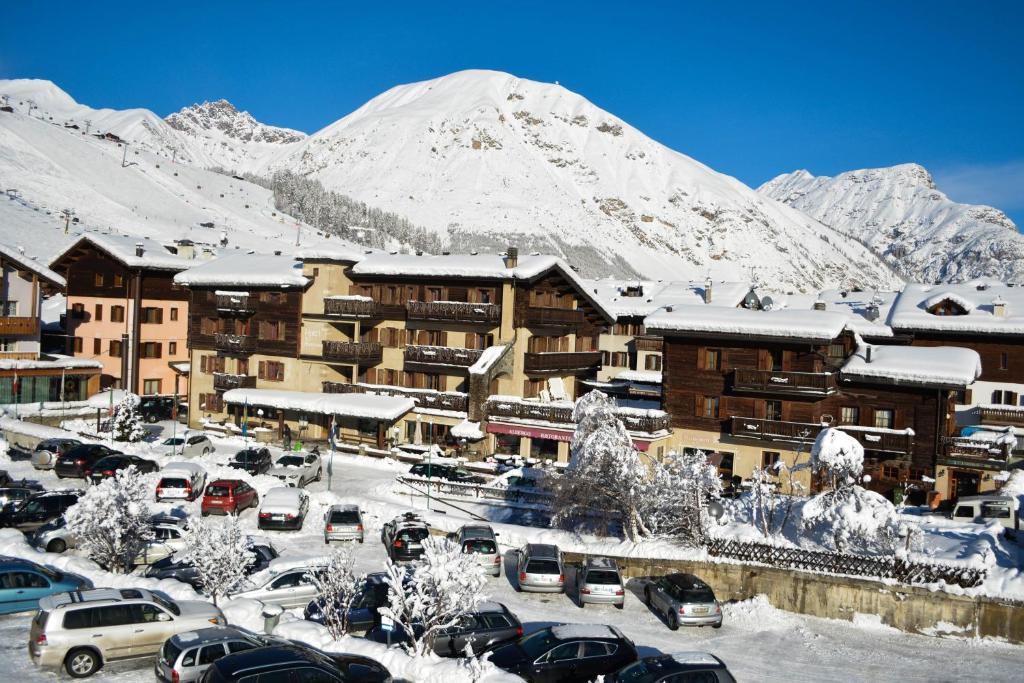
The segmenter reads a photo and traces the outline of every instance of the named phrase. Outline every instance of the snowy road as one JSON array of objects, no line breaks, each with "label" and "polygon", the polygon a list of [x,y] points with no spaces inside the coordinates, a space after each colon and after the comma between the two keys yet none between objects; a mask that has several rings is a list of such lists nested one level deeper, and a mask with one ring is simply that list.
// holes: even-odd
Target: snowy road
[{"label": "snowy road", "polygon": [[[621,628],[645,654],[697,649],[711,652],[724,659],[739,681],[1019,681],[1024,648],[996,643],[933,638],[904,634],[866,619],[856,623],[812,618],[780,612],[759,599],[726,606],[723,629],[683,629],[673,633],[632,594],[628,594],[625,610],[594,606],[582,609],[566,596],[517,593],[504,574],[490,581],[490,597],[506,604],[523,622],[526,630],[557,622],[587,622],[613,624]],[[378,538],[381,518],[410,503],[408,498],[396,498],[388,485],[395,472],[406,468],[381,462],[346,457],[336,465],[331,492],[326,491],[326,479],[310,487],[315,503],[337,499],[357,501],[368,511],[366,544],[355,546],[359,568],[365,571],[380,570],[386,557]],[[56,679],[56,675],[31,668],[26,651],[29,615],[0,617],[0,681],[39,681]],[[325,551],[315,505],[302,533],[265,532],[286,556],[316,555]],[[110,666],[94,678],[99,681],[153,681],[149,661]],[[5,463],[14,476],[21,476],[26,463]],[[255,513],[248,510],[241,518],[255,527]],[[447,524],[458,523],[456,510],[449,510]],[[215,457],[225,457],[232,448],[224,446]],[[38,478],[53,486],[52,475],[44,474]],[[506,569],[512,560],[506,552]],[[30,467],[24,474],[34,476]]]}]

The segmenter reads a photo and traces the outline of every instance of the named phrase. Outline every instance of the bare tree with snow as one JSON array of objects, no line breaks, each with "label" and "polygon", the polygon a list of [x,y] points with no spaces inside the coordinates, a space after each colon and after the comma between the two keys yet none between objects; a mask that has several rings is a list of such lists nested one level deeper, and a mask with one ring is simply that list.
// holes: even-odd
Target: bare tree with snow
[{"label": "bare tree with snow", "polygon": [[365,583],[366,575],[355,573],[355,557],[350,547],[339,547],[332,552],[323,569],[309,574],[309,580],[316,589],[324,624],[334,639],[339,639],[349,631],[349,613],[354,601],[360,593]]},{"label": "bare tree with snow", "polygon": [[716,467],[710,463],[704,452],[682,453],[671,451],[662,462],[651,461],[645,503],[641,509],[641,515],[653,534],[669,535],[687,544],[698,545],[703,542],[711,522],[707,503],[721,495],[721,481]]},{"label": "bare tree with snow", "polygon": [[78,547],[108,571],[127,573],[132,569],[136,557],[148,541],[153,538],[148,501],[152,494],[152,477],[140,473],[133,465],[105,479],[97,485],[90,487],[65,514],[67,530],[78,538]]},{"label": "bare tree with snow", "polygon": [[203,518],[193,520],[184,534],[185,548],[179,553],[182,560],[189,562],[195,567],[197,579],[205,593],[212,596],[215,606],[219,597],[226,595],[243,581],[249,568],[255,560],[251,541],[244,532],[237,517],[229,515],[219,522],[213,522]]},{"label": "bare tree with snow", "polygon": [[424,551],[420,560],[409,567],[401,567],[389,562],[386,569],[389,598],[389,605],[379,610],[382,617],[391,619],[409,638],[408,652],[415,656],[426,656],[431,653],[431,641],[439,631],[452,627],[465,615],[474,611],[484,599],[483,591],[487,581],[482,568],[472,554],[464,554],[459,546],[448,539],[428,536],[423,542]]}]

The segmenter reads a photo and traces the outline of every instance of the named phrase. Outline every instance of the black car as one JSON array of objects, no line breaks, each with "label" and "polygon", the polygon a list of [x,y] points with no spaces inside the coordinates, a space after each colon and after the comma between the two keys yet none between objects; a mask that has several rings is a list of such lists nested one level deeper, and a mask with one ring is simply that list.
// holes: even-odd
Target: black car
[{"label": "black car", "polygon": [[42,486],[34,483],[27,483],[23,485],[11,484],[0,488],[0,509],[10,504],[15,508],[19,507],[25,499],[42,490]]},{"label": "black car", "polygon": [[174,419],[175,401],[173,397],[150,396],[142,399],[139,406],[139,412],[143,420],[149,423],[155,423],[162,420]]},{"label": "black car", "polygon": [[687,681],[706,683],[735,683],[735,679],[731,674],[722,660],[708,653],[698,652],[684,652],[675,654],[647,657],[628,665],[604,679],[609,683],[673,683]]},{"label": "black car", "polygon": [[[493,602],[483,602],[471,613],[463,615],[453,627],[437,631],[429,638],[430,647],[435,654],[442,657],[465,657],[469,651],[475,655],[522,637],[523,629],[520,621],[504,604]],[[406,641],[405,632],[399,627],[394,627],[390,632],[377,627],[366,634],[366,638],[373,641],[392,645]]]},{"label": "black car", "polygon": [[266,447],[259,448],[248,448],[240,451],[235,455],[233,460],[228,463],[229,467],[243,470],[252,475],[256,475],[265,473],[271,468],[271,453]]},{"label": "black car", "polygon": [[8,505],[0,513],[0,527],[9,527],[18,529],[22,531],[32,531],[45,524],[63,515],[67,509],[76,503],[83,492],[76,490],[62,490],[36,493],[28,498],[18,506]]},{"label": "black car", "polygon": [[114,477],[118,471],[134,465],[140,473],[150,473],[158,471],[160,467],[156,462],[133,455],[119,454],[104,457],[94,463],[91,467],[86,467],[85,476],[92,483],[97,484],[109,477]]},{"label": "black car", "polygon": [[436,479],[443,479],[454,482],[472,484],[480,484],[486,481],[483,477],[474,475],[464,468],[460,467],[442,464],[418,463],[411,467],[410,471],[410,475],[418,477]]},{"label": "black car", "polygon": [[[158,579],[173,578],[188,584],[199,591],[202,587],[202,583],[199,579],[194,565],[185,561],[179,561],[173,554],[150,565],[144,576]],[[246,575],[252,575],[267,568],[272,560],[278,558],[278,553],[271,545],[262,544],[254,544],[251,548],[255,556],[255,560],[246,570]]]},{"label": "black car", "polygon": [[541,629],[513,642],[492,648],[490,661],[498,667],[517,675],[532,683],[567,682],[586,682],[618,670],[638,659],[637,650],[633,643],[615,627],[595,624],[563,624]]},{"label": "black car", "polygon": [[394,562],[418,560],[424,552],[422,541],[430,535],[429,526],[414,513],[410,512],[399,516],[383,525],[381,533],[381,538],[390,559]]},{"label": "black car", "polygon": [[[388,591],[388,586],[386,582],[386,574],[382,572],[375,572],[367,575],[359,593],[352,603],[349,609],[348,620],[350,631],[368,631],[380,625],[378,609],[389,604]],[[324,624],[323,603],[320,597],[310,602],[304,610],[304,619],[320,624]]]},{"label": "black car", "polygon": [[58,457],[54,470],[55,474],[60,478],[70,477],[77,478],[84,478],[86,470],[91,468],[96,462],[105,457],[122,454],[102,444],[83,444],[69,449]]},{"label": "black car", "polygon": [[243,681],[314,681],[318,683],[389,683],[393,680],[386,668],[372,659],[354,655],[325,653],[307,646],[296,645],[263,647],[230,654],[215,661],[206,671],[201,679],[202,683],[237,683]]}]

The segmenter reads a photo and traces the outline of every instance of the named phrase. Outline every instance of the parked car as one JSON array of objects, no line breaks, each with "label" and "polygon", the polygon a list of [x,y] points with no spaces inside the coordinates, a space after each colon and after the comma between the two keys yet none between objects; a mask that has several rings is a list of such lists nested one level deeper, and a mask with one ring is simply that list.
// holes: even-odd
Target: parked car
[{"label": "parked car", "polygon": [[277,477],[288,486],[303,487],[314,481],[320,481],[322,477],[322,462],[318,453],[287,453],[279,458],[268,472],[269,475]]},{"label": "parked car", "polygon": [[53,519],[27,534],[28,543],[39,550],[56,553],[62,553],[69,549],[77,547],[78,540],[76,535],[67,530],[66,521],[62,515]]},{"label": "parked car", "polygon": [[481,476],[473,474],[464,468],[458,466],[445,464],[423,463],[417,463],[411,467],[410,472],[412,476],[435,479],[442,479],[459,483],[476,484],[480,484],[485,483],[486,479]]},{"label": "parked car", "polygon": [[10,504],[13,508],[17,508],[30,496],[43,490],[42,486],[36,483],[27,483],[23,485],[7,486],[0,488],[0,510]]},{"label": "parked car", "polygon": [[301,489],[286,487],[274,487],[267,492],[259,508],[258,525],[259,529],[301,530],[309,506],[309,495]]},{"label": "parked car", "polygon": [[259,448],[250,448],[244,449],[235,454],[234,459],[228,462],[228,466],[236,469],[240,469],[247,472],[252,475],[258,475],[268,472],[271,466],[271,455],[269,450],[264,447]]},{"label": "parked car", "polygon": [[30,462],[35,469],[44,470],[53,469],[58,458],[66,451],[73,447],[80,445],[82,442],[76,439],[57,438],[55,439],[46,439],[38,443],[32,452]]},{"label": "parked car", "polygon": [[625,584],[615,560],[605,557],[591,557],[579,566],[576,572],[575,581],[577,592],[577,604],[582,608],[587,604],[612,604],[621,610],[624,606],[625,594]]},{"label": "parked car", "polygon": [[1013,538],[1020,529],[1018,502],[1015,496],[989,494],[985,495],[966,496],[959,498],[950,514],[950,518],[956,521],[965,521],[983,524],[997,522],[1003,527],[1007,536]]},{"label": "parked car", "polygon": [[212,627],[176,634],[163,643],[154,668],[157,678],[165,683],[192,683],[200,680],[210,664],[227,655],[263,647],[289,644],[286,640],[251,632],[235,626]]},{"label": "parked car", "polygon": [[694,575],[683,573],[674,573],[647,582],[644,588],[644,600],[649,607],[664,618],[670,629],[677,630],[680,625],[721,627],[723,619],[721,607],[709,585]]},{"label": "parked car", "polygon": [[371,659],[357,655],[326,653],[294,642],[287,645],[261,648],[231,654],[217,660],[211,664],[201,680],[205,683],[243,683],[297,681],[309,681],[319,683],[392,683],[391,675],[384,666]]},{"label": "parked car", "polygon": [[[467,657],[467,648],[475,655],[487,650],[518,639],[524,634],[520,620],[504,605],[496,602],[482,602],[474,612],[463,615],[453,627],[437,631],[429,639],[431,649],[437,655],[443,657]],[[366,634],[368,639],[378,642],[393,644],[407,640],[406,634],[401,630],[385,632],[379,626]]]},{"label": "parked car", "polygon": [[169,455],[185,457],[193,457],[206,456],[215,451],[215,447],[210,440],[205,434],[194,434],[190,435],[186,434],[182,436],[167,437],[160,445],[166,448]]},{"label": "parked car", "polygon": [[707,683],[735,683],[735,679],[731,674],[723,661],[712,654],[701,652],[682,652],[671,654],[646,657],[625,667],[605,678],[608,683],[682,683],[687,681]]},{"label": "parked car", "polygon": [[530,467],[522,467],[510,469],[487,482],[488,486],[499,488],[517,489],[548,490],[550,477],[546,471],[540,468]]},{"label": "parked car", "polygon": [[58,478],[84,478],[86,470],[95,464],[98,460],[111,455],[117,455],[122,454],[102,444],[82,444],[68,449],[59,456],[53,469]]},{"label": "parked car", "polygon": [[544,544],[527,544],[517,551],[517,589],[530,592],[564,592],[564,573],[560,551],[556,545]]},{"label": "parked car", "polygon": [[[172,555],[151,564],[145,573],[147,577],[159,579],[172,578],[188,584],[199,591],[203,587],[195,567],[192,563],[180,560]],[[255,556],[255,560],[246,570],[246,576],[254,575],[268,568],[271,562],[278,557],[278,552],[268,541],[254,541],[251,549]]]},{"label": "parked car", "polygon": [[412,561],[420,558],[423,553],[422,541],[429,536],[429,526],[413,512],[407,512],[384,524],[381,533],[381,537],[389,557],[393,562],[404,561]]},{"label": "parked car", "polygon": [[502,556],[499,550],[497,539],[497,535],[489,525],[481,524],[469,524],[463,526],[455,533],[449,534],[449,538],[459,545],[463,553],[474,555],[483,569],[494,577],[500,576]]},{"label": "parked car", "polygon": [[156,492],[156,500],[194,500],[204,491],[206,479],[206,471],[196,463],[175,461],[167,464],[161,472],[161,478],[157,485]]},{"label": "parked car", "polygon": [[0,527],[12,527],[24,532],[33,531],[54,519],[63,515],[70,507],[76,503],[83,492],[79,490],[56,490],[36,493],[28,498],[19,506],[15,508],[8,506],[0,514]]},{"label": "parked car", "polygon": [[490,661],[500,668],[517,675],[532,683],[574,681],[585,682],[616,671],[639,658],[633,643],[615,627],[595,624],[564,624],[545,628],[490,650]]},{"label": "parked car", "polygon": [[201,514],[205,516],[210,514],[233,515],[239,514],[245,509],[258,507],[259,497],[255,489],[246,482],[238,479],[217,479],[206,486],[201,505]]},{"label": "parked car", "polygon": [[157,519],[152,526],[154,536],[144,546],[137,555],[134,562],[138,566],[151,564],[169,557],[185,547],[184,525],[182,520],[173,519]]},{"label": "parked car", "polygon": [[107,478],[116,476],[116,472],[133,466],[141,473],[151,473],[160,470],[159,465],[154,461],[142,458],[138,456],[125,454],[118,454],[104,457],[85,469],[85,478],[93,484],[98,484]]},{"label": "parked car", "polygon": [[167,396],[151,396],[142,398],[139,405],[139,413],[143,420],[148,423],[155,423],[162,420],[169,420],[174,418],[175,397]]},{"label": "parked car", "polygon": [[324,570],[321,566],[301,566],[279,571],[272,570],[263,574],[251,576],[237,589],[228,595],[232,598],[248,598],[258,600],[264,603],[278,605],[286,609],[307,606],[317,595],[317,591],[310,579],[310,573]]},{"label": "parked car", "polygon": [[[367,575],[358,595],[352,601],[348,614],[348,622],[351,631],[369,631],[380,624],[378,608],[389,605],[389,592],[386,573],[382,572],[375,572]],[[304,619],[323,624],[323,605],[320,598],[316,598],[308,603],[304,611]]]},{"label": "parked car", "polygon": [[343,541],[352,540],[364,543],[364,525],[361,513],[358,506],[353,504],[340,504],[331,506],[325,514],[324,539],[325,545],[333,541]]},{"label": "parked car", "polygon": [[88,589],[92,587],[91,581],[83,577],[54,570],[27,560],[9,557],[0,557],[0,614],[5,614],[38,609],[39,600],[55,593]]},{"label": "parked car", "polygon": [[175,634],[216,625],[226,625],[226,620],[218,608],[205,601],[174,601],[158,596],[147,589],[96,589],[57,594],[42,599],[30,629],[29,652],[33,664],[42,668],[63,668],[71,677],[80,678],[92,675],[108,661],[151,656],[159,652],[165,640]]}]

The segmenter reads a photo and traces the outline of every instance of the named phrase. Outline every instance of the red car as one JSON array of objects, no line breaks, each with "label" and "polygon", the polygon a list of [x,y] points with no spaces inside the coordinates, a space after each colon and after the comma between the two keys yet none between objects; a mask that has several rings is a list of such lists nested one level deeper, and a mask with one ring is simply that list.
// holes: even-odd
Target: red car
[{"label": "red car", "polygon": [[201,504],[201,514],[205,516],[211,514],[237,514],[250,507],[258,507],[258,493],[247,483],[241,480],[233,479],[219,479],[207,485]]}]

